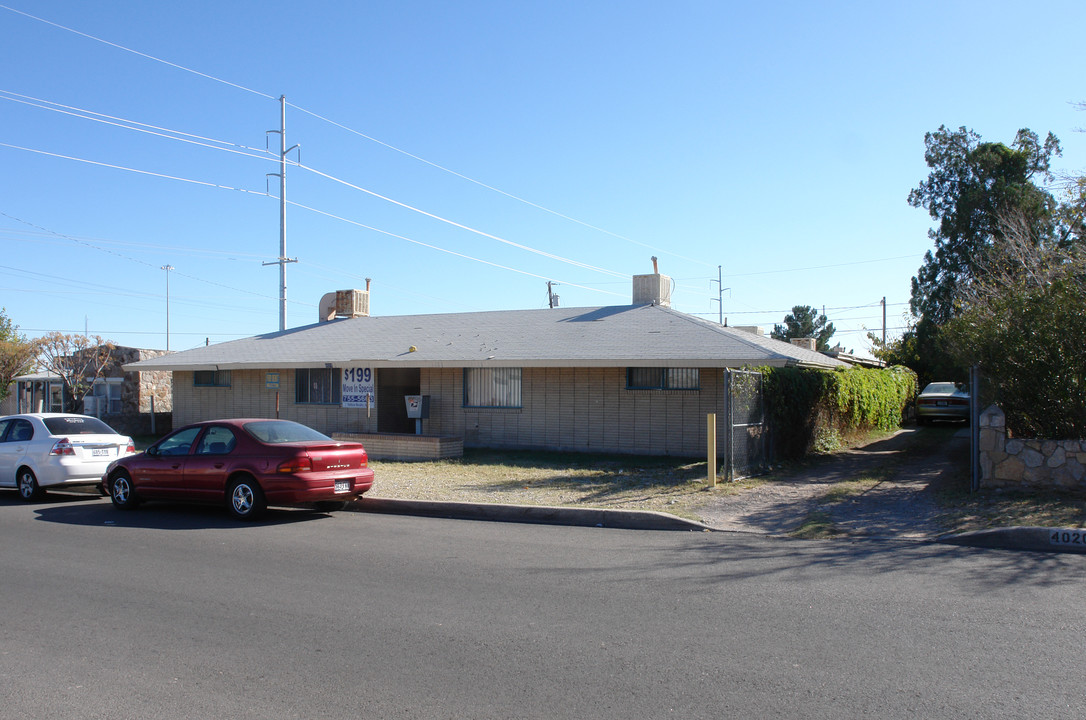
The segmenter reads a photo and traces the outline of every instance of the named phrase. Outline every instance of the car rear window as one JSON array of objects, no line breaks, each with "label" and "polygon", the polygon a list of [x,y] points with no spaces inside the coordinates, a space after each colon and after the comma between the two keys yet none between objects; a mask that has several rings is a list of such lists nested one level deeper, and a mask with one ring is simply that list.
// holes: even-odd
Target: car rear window
[{"label": "car rear window", "polygon": [[304,425],[289,421],[268,420],[247,423],[243,426],[246,431],[260,442],[271,444],[298,442],[331,441],[329,437]]},{"label": "car rear window", "polygon": [[956,386],[952,383],[931,383],[924,389],[922,394],[937,393],[954,393],[956,390]]},{"label": "car rear window", "polygon": [[42,418],[51,435],[56,435],[117,434],[112,428],[97,418],[78,416],[66,416],[62,417],[56,417]]}]

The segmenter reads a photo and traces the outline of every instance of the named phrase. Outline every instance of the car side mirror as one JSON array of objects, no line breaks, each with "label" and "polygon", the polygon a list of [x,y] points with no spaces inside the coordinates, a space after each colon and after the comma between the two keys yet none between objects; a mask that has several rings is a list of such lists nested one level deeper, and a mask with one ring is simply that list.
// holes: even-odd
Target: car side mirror
[{"label": "car side mirror", "polygon": [[152,446],[146,449],[145,454],[149,456],[155,456],[159,455],[159,451],[157,446]]}]

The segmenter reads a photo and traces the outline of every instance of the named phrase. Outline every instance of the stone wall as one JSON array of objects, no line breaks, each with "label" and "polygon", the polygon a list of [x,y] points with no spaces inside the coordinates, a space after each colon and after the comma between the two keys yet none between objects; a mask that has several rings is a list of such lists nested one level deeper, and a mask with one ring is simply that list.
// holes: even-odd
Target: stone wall
[{"label": "stone wall", "polygon": [[979,427],[981,486],[993,488],[1050,489],[1086,489],[1086,440],[1053,440],[1008,438],[1003,410],[993,405],[980,414]]}]

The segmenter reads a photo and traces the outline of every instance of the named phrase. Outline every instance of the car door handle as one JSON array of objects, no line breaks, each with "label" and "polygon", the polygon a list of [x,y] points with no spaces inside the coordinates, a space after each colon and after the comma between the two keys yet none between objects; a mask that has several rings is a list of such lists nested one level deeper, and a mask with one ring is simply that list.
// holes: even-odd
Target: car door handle
[{"label": "car door handle", "polygon": [[220,469],[224,467],[225,463],[219,462],[221,463],[215,463],[214,467],[217,469]]}]

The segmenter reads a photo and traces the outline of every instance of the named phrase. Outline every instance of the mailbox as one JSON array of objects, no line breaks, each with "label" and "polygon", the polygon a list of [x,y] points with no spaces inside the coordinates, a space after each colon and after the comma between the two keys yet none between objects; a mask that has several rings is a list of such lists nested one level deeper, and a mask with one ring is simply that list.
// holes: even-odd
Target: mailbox
[{"label": "mailbox", "polygon": [[429,419],[429,414],[430,396],[426,395],[407,395],[405,398],[408,419]]}]

